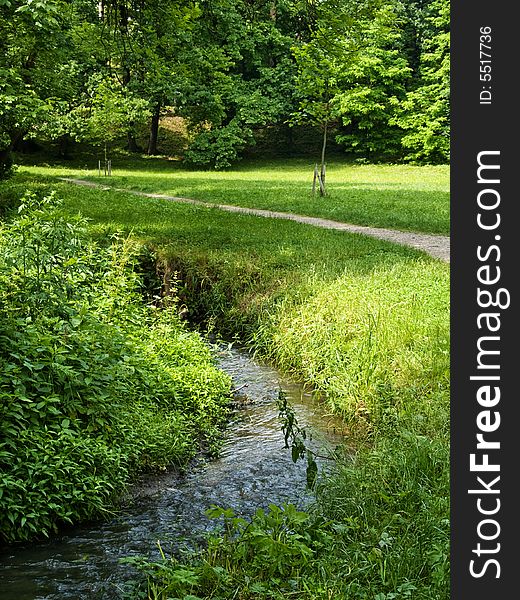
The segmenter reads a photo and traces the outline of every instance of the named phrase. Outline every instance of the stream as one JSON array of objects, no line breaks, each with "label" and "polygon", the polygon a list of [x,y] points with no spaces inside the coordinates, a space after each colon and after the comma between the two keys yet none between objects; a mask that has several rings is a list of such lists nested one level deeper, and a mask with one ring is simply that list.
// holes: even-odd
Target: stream
[{"label": "stream", "polygon": [[0,600],[114,600],[120,598],[126,582],[137,576],[132,566],[119,563],[126,556],[143,555],[153,559],[159,557],[158,540],[167,555],[182,547],[190,547],[216,524],[205,516],[206,509],[213,505],[232,508],[238,516],[250,517],[257,508],[267,508],[270,503],[279,504],[290,502],[302,508],[313,498],[305,488],[306,478],[304,461],[292,462],[289,449],[285,449],[276,402],[280,388],[284,391],[295,412],[299,424],[313,436],[309,446],[317,450],[326,446],[333,448],[343,441],[341,421],[325,414],[325,410],[303,386],[283,377],[275,370],[254,360],[243,350],[221,347],[217,354],[219,367],[232,376],[238,406],[226,430],[224,443],[218,459],[197,464],[184,477],[172,472],[148,478],[139,485],[132,501],[108,521],[73,528],[48,541],[0,549]]}]

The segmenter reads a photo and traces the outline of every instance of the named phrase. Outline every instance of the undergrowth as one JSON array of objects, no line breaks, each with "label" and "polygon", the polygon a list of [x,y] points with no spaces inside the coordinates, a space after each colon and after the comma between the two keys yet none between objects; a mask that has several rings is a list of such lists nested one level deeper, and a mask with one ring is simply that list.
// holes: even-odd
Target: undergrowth
[{"label": "undergrowth", "polygon": [[[248,303],[248,318],[235,323],[249,338],[250,348],[322,392],[333,409],[342,414],[350,428],[349,443],[358,445],[354,456],[339,455],[327,477],[317,476],[315,507],[302,515],[303,530],[287,522],[293,508],[273,507],[233,529],[233,536],[218,532],[208,539],[208,547],[189,557],[170,557],[153,564],[145,560],[138,564],[148,579],[143,599],[255,599],[422,600],[447,600],[449,596],[449,291],[446,266],[430,260],[412,260],[398,264],[382,266],[366,273],[346,272],[332,281],[325,281],[315,274],[297,289]],[[234,315],[244,303],[244,295],[216,303]],[[211,321],[213,327],[229,322],[225,313]],[[285,565],[283,575],[272,570],[279,560]],[[309,533],[318,522],[319,542]],[[306,457],[304,443],[297,452],[301,457]]]},{"label": "undergrowth", "polygon": [[142,249],[131,240],[113,237],[108,245],[97,245],[89,240],[85,219],[64,215],[56,195],[25,194],[15,218],[0,227],[0,429],[0,538],[8,542],[44,536],[56,531],[59,526],[105,515],[114,505],[134,475],[144,469],[157,469],[172,465],[182,467],[199,449],[216,450],[226,415],[230,384],[229,378],[215,368],[209,351],[198,334],[185,331],[173,306],[160,311],[144,304],[139,281],[134,266]]},{"label": "undergrowth", "polygon": [[[343,416],[350,428],[349,443],[357,445],[355,457],[339,457],[328,477],[317,477],[315,508],[300,517],[309,529],[319,522],[319,543],[288,522],[284,507],[273,507],[234,529],[232,535],[216,532],[198,555],[167,558],[153,565],[145,560],[138,564],[148,579],[143,598],[155,599],[259,599],[438,600],[449,599],[449,282],[447,265],[425,258],[373,261],[373,256],[358,259],[334,276],[326,269],[321,273],[299,259],[295,275],[287,268],[280,269],[280,255],[246,257],[239,247],[221,254],[220,260],[210,252],[174,252],[171,244],[166,248],[172,265],[182,274],[184,300],[193,314],[205,316],[208,327],[238,334],[255,352],[324,394],[330,406]],[[282,238],[277,241],[285,256],[292,254]],[[281,560],[285,569],[282,575],[271,570]],[[282,542],[278,527],[285,532]]]}]

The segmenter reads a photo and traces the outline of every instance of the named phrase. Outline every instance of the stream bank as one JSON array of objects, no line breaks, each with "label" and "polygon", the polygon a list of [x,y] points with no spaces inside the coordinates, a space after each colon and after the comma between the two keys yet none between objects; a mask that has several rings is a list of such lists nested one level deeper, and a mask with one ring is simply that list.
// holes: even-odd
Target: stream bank
[{"label": "stream bank", "polygon": [[302,508],[312,501],[312,496],[306,489],[305,463],[292,463],[289,448],[285,450],[276,401],[280,388],[286,394],[296,413],[299,424],[313,434],[312,444],[316,449],[324,444],[332,448],[344,440],[341,421],[326,414],[322,405],[301,385],[285,378],[272,368],[254,361],[245,351],[232,348],[221,348],[217,355],[219,367],[232,376],[234,388],[239,390],[236,400],[239,406],[227,428],[221,453],[218,459],[200,465],[183,477],[171,472],[148,481],[135,496],[134,502],[109,521],[76,528],[47,542],[16,546],[3,550],[1,559],[0,596],[3,600],[37,600],[118,599],[127,581],[135,577],[135,571],[129,566],[120,563],[120,559],[128,556],[145,555],[152,559],[159,556],[158,539],[165,554],[173,553],[184,547],[193,547],[213,525],[204,512],[212,505],[231,508],[240,516],[249,517],[259,508],[267,508],[270,503],[291,502]]}]

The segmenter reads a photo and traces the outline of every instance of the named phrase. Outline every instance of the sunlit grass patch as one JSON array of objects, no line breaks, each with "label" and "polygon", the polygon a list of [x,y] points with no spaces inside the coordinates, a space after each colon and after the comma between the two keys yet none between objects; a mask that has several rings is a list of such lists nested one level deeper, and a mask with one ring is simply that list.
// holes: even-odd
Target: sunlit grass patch
[{"label": "sunlit grass patch", "polygon": [[[416,260],[377,267],[367,273],[344,273],[332,282],[324,283],[315,276],[306,301],[284,300],[255,333],[256,342],[268,356],[286,370],[297,373],[317,389],[323,390],[334,407],[349,419],[382,419],[389,410],[402,414],[430,416],[438,409],[442,420],[446,415],[449,380],[449,288],[448,267],[436,262]],[[436,422],[429,431],[430,435],[440,423]],[[434,406],[443,395],[442,406]]]},{"label": "sunlit grass patch", "polygon": [[374,165],[359,165],[336,159],[332,160],[327,171],[328,195],[324,198],[311,195],[313,163],[303,159],[290,159],[274,161],[245,161],[232,169],[223,172],[187,170],[178,162],[154,159],[123,159],[115,163],[112,177],[99,177],[95,161],[84,165],[24,166],[22,172],[44,175],[86,178],[103,184],[147,192],[155,192],[192,198],[208,202],[284,211],[365,225],[443,234],[449,234],[449,166]]}]

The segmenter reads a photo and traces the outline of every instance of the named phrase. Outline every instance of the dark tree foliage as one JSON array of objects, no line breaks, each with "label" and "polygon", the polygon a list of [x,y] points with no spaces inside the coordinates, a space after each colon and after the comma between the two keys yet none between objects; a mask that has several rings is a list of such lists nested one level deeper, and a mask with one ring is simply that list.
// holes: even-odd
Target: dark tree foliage
[{"label": "dark tree foliage", "polygon": [[419,62],[413,84],[405,99],[398,107],[392,122],[405,132],[401,142],[406,152],[405,159],[418,162],[445,163],[449,161],[450,139],[450,10],[449,0],[434,0],[424,5],[422,13],[422,34],[420,40],[420,49]]},{"label": "dark tree foliage", "polygon": [[[9,176],[13,153],[30,139],[56,144],[62,157],[68,155],[77,140],[102,147],[123,143],[130,151],[160,152],[159,124],[166,113],[183,117],[188,129],[189,146],[184,155],[186,163],[209,168],[227,168],[260,139],[277,136],[299,122],[314,130],[317,145],[321,136],[339,142],[346,152],[366,158],[439,162],[449,161],[449,2],[445,0],[256,0],[166,0],[160,3],[149,0],[0,0],[0,177]],[[149,129],[148,141],[139,147],[136,136],[145,124]]]}]

